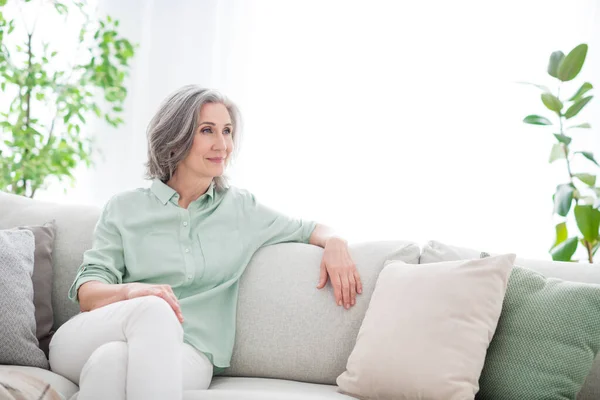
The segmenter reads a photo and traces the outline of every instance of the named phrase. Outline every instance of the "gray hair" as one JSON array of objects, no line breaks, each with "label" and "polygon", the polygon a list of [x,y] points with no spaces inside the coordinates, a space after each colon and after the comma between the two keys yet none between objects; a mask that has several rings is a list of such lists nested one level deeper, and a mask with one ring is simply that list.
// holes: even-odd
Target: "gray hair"
[{"label": "gray hair", "polygon": [[[241,115],[236,105],[220,92],[212,89],[203,88],[197,85],[187,85],[170,94],[162,103],[147,127],[148,151],[148,160],[146,164],[146,179],[153,179],[157,178],[164,182],[168,181],[174,174],[178,165],[188,154],[192,146],[195,133],[198,127],[200,110],[203,104],[216,103],[222,104],[227,108],[233,125],[232,136],[234,148],[231,158],[238,154],[241,140]],[[215,189],[221,191],[229,187],[228,177],[224,174],[214,178]]]}]

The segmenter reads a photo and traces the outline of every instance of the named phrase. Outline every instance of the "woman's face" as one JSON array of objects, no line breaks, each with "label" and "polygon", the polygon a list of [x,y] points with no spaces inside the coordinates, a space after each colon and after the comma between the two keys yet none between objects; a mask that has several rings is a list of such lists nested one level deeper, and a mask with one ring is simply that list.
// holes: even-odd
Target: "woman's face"
[{"label": "woman's face", "polygon": [[223,174],[233,148],[233,143],[232,136],[233,128],[230,115],[227,109],[223,104],[217,103],[206,103],[201,108],[199,118],[199,125],[195,133],[192,148],[182,163],[184,167],[200,177],[213,178]]}]

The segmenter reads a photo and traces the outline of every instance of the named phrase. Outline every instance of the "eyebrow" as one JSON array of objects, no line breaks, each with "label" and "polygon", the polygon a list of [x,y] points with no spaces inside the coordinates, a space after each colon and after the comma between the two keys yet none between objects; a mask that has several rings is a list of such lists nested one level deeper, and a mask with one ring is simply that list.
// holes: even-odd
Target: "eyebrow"
[{"label": "eyebrow", "polygon": [[[202,122],[198,125],[208,124],[206,125],[216,126],[216,124],[212,122]],[[223,126],[232,126],[232,124],[230,123],[228,123]]]}]

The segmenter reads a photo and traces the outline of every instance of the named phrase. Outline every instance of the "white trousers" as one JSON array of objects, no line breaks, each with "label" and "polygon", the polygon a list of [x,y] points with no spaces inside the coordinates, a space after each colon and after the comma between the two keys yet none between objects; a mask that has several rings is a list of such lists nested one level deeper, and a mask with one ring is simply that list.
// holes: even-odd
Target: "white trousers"
[{"label": "white trousers", "polygon": [[213,374],[213,365],[203,353],[183,342],[183,329],[174,312],[167,302],[157,296],[146,296],[115,303],[75,316],[60,327],[51,340],[49,357],[51,370],[67,378],[80,386],[78,400],[126,400],[149,400],[182,399],[184,390],[203,390],[209,387]]}]

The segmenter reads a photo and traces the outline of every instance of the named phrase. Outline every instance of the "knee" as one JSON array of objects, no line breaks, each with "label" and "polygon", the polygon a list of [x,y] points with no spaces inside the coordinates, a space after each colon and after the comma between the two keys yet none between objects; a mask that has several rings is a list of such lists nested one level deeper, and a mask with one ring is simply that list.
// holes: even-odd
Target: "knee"
[{"label": "knee", "polygon": [[116,341],[110,342],[104,344],[99,347],[92,353],[83,369],[84,370],[91,365],[101,365],[105,368],[121,369],[126,370],[128,357],[128,346],[126,342],[120,341]]},{"label": "knee", "polygon": [[80,376],[80,381],[84,380],[86,376],[92,374],[96,371],[104,373],[107,371],[116,376],[125,375],[127,370],[128,356],[128,346],[126,342],[120,341],[114,341],[103,344],[92,353],[82,369]]},{"label": "knee", "polygon": [[170,304],[162,298],[155,296],[146,296],[134,299],[132,299],[138,302],[136,309],[137,317],[149,319],[152,324],[158,325],[164,328],[172,327],[178,336],[183,340],[183,328]]}]

